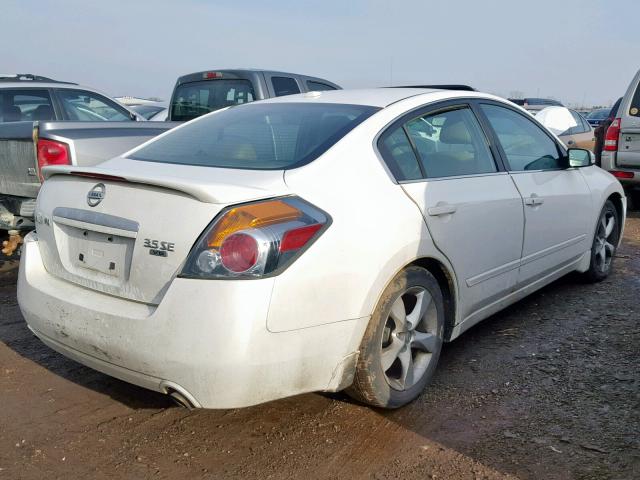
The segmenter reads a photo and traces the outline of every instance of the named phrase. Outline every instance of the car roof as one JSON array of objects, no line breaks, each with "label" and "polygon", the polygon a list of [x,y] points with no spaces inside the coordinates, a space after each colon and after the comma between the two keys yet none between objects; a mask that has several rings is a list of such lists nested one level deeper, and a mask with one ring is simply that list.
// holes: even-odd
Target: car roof
[{"label": "car roof", "polygon": [[29,89],[46,88],[84,90],[104,94],[94,88],[88,87],[73,83],[59,82],[33,81],[19,81],[15,82],[9,81],[4,81],[0,83],[0,90],[5,89]]},{"label": "car roof", "polygon": [[296,103],[305,102],[314,103],[334,103],[371,106],[383,108],[395,103],[412,97],[423,96],[426,102],[430,96],[441,98],[446,91],[448,98],[478,97],[489,98],[499,98],[492,95],[479,92],[451,90],[444,90],[421,88],[371,88],[369,89],[359,89],[331,90],[318,92],[314,91],[300,94],[283,96],[260,101],[260,103]]}]

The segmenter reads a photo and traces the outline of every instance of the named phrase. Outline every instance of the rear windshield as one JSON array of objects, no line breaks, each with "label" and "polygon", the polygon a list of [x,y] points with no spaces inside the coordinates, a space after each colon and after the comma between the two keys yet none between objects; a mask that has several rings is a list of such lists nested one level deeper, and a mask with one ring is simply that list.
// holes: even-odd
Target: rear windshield
[{"label": "rear windshield", "polygon": [[597,120],[602,120],[607,118],[611,110],[607,109],[598,109],[600,110],[595,110],[589,113],[587,116],[588,119]]},{"label": "rear windshield", "polygon": [[182,84],[177,87],[172,98],[171,109],[171,121],[187,121],[219,109],[230,106],[251,102],[255,100],[255,94],[252,83],[248,80],[234,79],[218,79]]},{"label": "rear windshield", "polygon": [[370,106],[318,103],[269,103],[231,108],[183,126],[134,152],[129,159],[199,166],[264,170],[290,169],[309,163],[327,150],[357,125],[380,109]]}]

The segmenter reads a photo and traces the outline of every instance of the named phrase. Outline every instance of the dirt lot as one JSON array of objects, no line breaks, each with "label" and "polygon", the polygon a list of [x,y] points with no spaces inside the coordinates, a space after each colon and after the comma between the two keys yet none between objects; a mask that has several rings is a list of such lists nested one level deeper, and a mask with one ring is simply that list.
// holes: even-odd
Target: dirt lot
[{"label": "dirt lot", "polygon": [[393,413],[358,406],[342,395],[309,394],[248,409],[219,411],[189,411],[173,406],[166,397],[108,377],[74,363],[46,348],[26,329],[15,299],[16,262],[0,263],[0,478],[307,478],[570,479],[640,479],[640,332],[640,215],[627,221],[624,246],[619,250],[614,274],[602,284],[586,285],[570,275],[481,324],[445,348],[434,384],[413,404]]}]

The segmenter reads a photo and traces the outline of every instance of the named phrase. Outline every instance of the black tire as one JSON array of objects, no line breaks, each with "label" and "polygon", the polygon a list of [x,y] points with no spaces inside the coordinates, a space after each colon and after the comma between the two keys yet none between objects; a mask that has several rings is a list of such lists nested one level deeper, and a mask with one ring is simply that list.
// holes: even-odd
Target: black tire
[{"label": "black tire", "polygon": [[[620,221],[618,213],[615,207],[611,201],[607,200],[598,218],[592,244],[590,265],[589,270],[583,275],[588,282],[598,282],[604,280],[608,276],[611,271],[620,233]],[[607,235],[607,226],[612,219],[614,223]]]},{"label": "black tire", "polygon": [[630,209],[638,211],[639,209],[640,211],[640,190],[636,189],[628,191],[628,196],[630,200],[630,206],[629,204]]},{"label": "black tire", "polygon": [[[362,340],[353,384],[345,391],[353,398],[369,405],[391,409],[400,407],[414,400],[422,392],[433,376],[442,347],[445,321],[443,296],[437,281],[433,275],[425,269],[418,267],[408,267],[399,273],[385,289],[373,314]],[[382,360],[390,361],[398,345],[403,345],[390,367],[384,370]],[[400,328],[397,321],[399,309],[404,312],[406,328]],[[416,375],[403,374],[413,368]],[[404,369],[405,361],[409,363],[410,368]],[[408,326],[415,322],[413,330]]]}]

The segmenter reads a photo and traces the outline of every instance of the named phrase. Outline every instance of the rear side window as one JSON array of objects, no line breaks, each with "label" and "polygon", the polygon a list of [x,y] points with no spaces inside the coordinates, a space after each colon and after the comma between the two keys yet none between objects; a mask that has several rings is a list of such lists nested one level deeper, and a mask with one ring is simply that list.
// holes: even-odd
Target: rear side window
[{"label": "rear side window", "polygon": [[131,159],[167,163],[228,168],[264,170],[277,170],[294,168],[311,162],[327,150],[351,130],[379,109],[371,106],[318,103],[281,103],[277,104],[256,104],[228,109],[206,117],[180,127],[134,152],[130,155]]},{"label": "rear side window", "polygon": [[239,79],[217,79],[183,84],[178,86],[174,93],[171,106],[171,119],[175,121],[187,121],[216,110],[230,106],[251,102],[255,100],[255,92],[252,84],[249,80]]},{"label": "rear side window", "polygon": [[636,86],[636,90],[632,99],[631,104],[629,110],[629,115],[633,116],[640,117],[640,83]]},{"label": "rear side window", "polygon": [[79,90],[59,89],[57,95],[65,115],[66,119],[73,121],[132,121],[132,119],[127,111],[113,102],[101,95],[91,92]]},{"label": "rear side window", "polygon": [[483,103],[481,107],[494,130],[506,155],[511,171],[519,171],[553,169],[563,168],[562,160],[555,142],[537,125],[525,116],[507,108]]},{"label": "rear side window", "polygon": [[274,91],[276,96],[283,96],[300,93],[300,90],[297,83],[294,78],[288,77],[284,77],[273,76],[271,79]]},{"label": "rear side window", "polygon": [[307,88],[311,91],[319,91],[336,90],[336,88],[332,86],[320,82],[312,81],[307,81]]},{"label": "rear side window", "polygon": [[419,179],[423,177],[417,158],[403,127],[397,127],[397,128],[385,134],[379,142],[379,148],[391,172],[398,181],[415,180]]},{"label": "rear side window", "polygon": [[55,120],[55,114],[51,103],[51,99],[47,90],[28,90],[0,90],[0,122],[35,121]]},{"label": "rear side window", "polygon": [[470,175],[496,172],[497,169],[485,137],[478,122],[470,108],[466,107],[423,116],[407,123],[406,127],[421,162],[427,178],[436,178],[453,176]]}]

